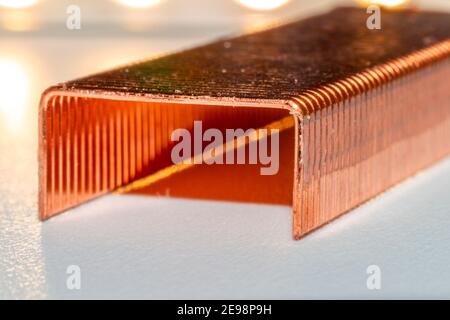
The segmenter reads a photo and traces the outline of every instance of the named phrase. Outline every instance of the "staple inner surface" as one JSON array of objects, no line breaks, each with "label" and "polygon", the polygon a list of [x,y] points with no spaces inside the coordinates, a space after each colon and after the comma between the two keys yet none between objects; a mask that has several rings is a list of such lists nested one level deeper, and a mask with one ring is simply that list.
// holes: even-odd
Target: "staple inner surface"
[{"label": "staple inner surface", "polygon": [[[85,98],[65,96],[56,96],[49,100],[44,116],[46,159],[45,175],[46,179],[45,216],[50,216],[107,192],[114,191],[122,193],[216,200],[292,205],[295,147],[294,120],[287,110],[270,108],[180,104],[113,100],[98,98]],[[171,151],[181,140],[171,141],[172,132],[181,128],[190,134],[191,158],[206,159],[207,155],[196,152],[195,141],[200,141],[202,152],[211,142],[204,139],[204,133],[209,129],[218,129],[223,137],[223,164],[208,164],[202,161],[193,165],[187,165],[174,162]],[[254,130],[258,133],[255,140],[245,139],[227,141],[227,129]],[[259,153],[263,147],[260,143],[264,136],[259,129],[266,129],[267,153],[272,163],[261,163]],[[257,143],[257,163],[250,163],[250,143]],[[274,129],[278,130],[279,140],[277,148],[272,150],[271,145]],[[237,164],[238,149],[244,149],[245,159],[244,163]],[[278,168],[269,175],[263,175],[261,169],[269,167]],[[226,159],[231,152],[234,163],[228,163]]]}]

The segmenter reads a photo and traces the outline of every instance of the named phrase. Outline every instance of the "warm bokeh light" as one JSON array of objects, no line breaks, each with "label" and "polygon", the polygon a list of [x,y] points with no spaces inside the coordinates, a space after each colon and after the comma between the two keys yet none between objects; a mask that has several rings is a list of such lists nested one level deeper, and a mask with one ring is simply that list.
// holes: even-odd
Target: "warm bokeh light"
[{"label": "warm bokeh light", "polygon": [[149,7],[154,6],[160,3],[163,0],[115,0],[119,3],[126,6],[134,8],[145,8]]},{"label": "warm bokeh light", "polygon": [[286,4],[290,0],[235,0],[238,2],[244,6],[245,6],[252,9],[259,10],[270,10],[275,9],[282,6]]},{"label": "warm bokeh light", "polygon": [[31,10],[12,10],[7,12],[2,16],[2,20],[0,21],[0,25],[5,29],[11,31],[16,31],[18,32],[34,30],[38,29],[39,25],[39,21],[36,18],[36,14]]},{"label": "warm bokeh light", "polygon": [[0,119],[11,131],[20,130],[21,126],[21,122],[25,112],[27,105],[30,86],[30,80],[25,68],[17,62],[11,59],[0,59]]},{"label": "warm bokeh light", "polygon": [[39,1],[37,0],[0,0],[0,6],[6,7],[9,8],[22,8],[29,7],[37,3]]},{"label": "warm bokeh light", "polygon": [[361,5],[368,6],[372,4],[372,5],[376,5],[393,8],[403,6],[410,2],[410,0],[358,0],[358,1]]},{"label": "warm bokeh light", "polygon": [[242,22],[241,28],[244,32],[249,33],[253,33],[261,31],[267,29],[269,25],[273,22],[273,18],[269,15],[259,12],[255,12],[247,14],[246,14]]}]

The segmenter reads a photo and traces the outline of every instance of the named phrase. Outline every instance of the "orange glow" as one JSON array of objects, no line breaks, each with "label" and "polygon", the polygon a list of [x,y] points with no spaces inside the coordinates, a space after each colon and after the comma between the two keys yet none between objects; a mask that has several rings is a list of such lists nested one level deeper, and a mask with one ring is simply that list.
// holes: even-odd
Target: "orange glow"
[{"label": "orange glow", "polygon": [[25,31],[35,30],[39,28],[39,22],[36,18],[36,15],[30,10],[12,10],[5,13],[3,17],[1,24],[6,30],[18,32]]}]

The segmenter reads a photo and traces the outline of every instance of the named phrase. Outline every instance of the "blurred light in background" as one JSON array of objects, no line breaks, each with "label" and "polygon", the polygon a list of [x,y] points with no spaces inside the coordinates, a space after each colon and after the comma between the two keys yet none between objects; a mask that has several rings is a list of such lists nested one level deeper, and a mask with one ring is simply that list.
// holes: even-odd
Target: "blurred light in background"
[{"label": "blurred light in background", "polygon": [[39,23],[36,18],[36,14],[31,10],[12,10],[4,13],[0,22],[1,26],[3,26],[6,30],[13,31],[28,31],[38,29]]},{"label": "blurred light in background", "polygon": [[134,8],[145,8],[149,7],[154,6],[163,1],[161,0],[115,0],[119,3],[126,6]]},{"label": "blurred light in background", "polygon": [[404,6],[410,2],[410,0],[358,0],[359,3],[364,6],[375,5],[377,5],[391,8]]},{"label": "blurred light in background", "polygon": [[244,6],[245,6],[252,9],[261,10],[270,10],[275,9],[282,6],[286,4],[290,0],[235,0],[238,2]]},{"label": "blurred light in background", "polygon": [[27,105],[30,92],[30,80],[25,68],[19,63],[12,59],[0,58],[0,112],[1,116],[0,119],[4,121],[7,128],[14,132],[22,129],[22,121]]},{"label": "blurred light in background", "polygon": [[29,7],[37,3],[39,1],[37,0],[0,0],[0,6],[6,7],[9,8],[22,8]]}]

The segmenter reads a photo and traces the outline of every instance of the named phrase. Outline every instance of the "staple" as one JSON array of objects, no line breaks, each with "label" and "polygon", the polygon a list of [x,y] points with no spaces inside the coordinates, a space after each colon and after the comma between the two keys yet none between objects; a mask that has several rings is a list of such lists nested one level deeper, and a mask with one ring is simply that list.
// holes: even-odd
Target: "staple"
[{"label": "staple", "polygon": [[[170,190],[170,196],[285,204],[293,206],[293,238],[299,239],[448,155],[450,151],[450,15],[445,13],[401,10],[383,11],[383,29],[368,30],[365,23],[366,11],[358,8],[338,8],[325,14],[149,60],[143,61],[51,87],[42,94],[39,113],[39,216],[43,220],[109,192],[157,194]],[[201,161],[202,154],[193,154],[189,163],[172,163],[170,154],[174,145],[169,136],[179,127],[193,132],[195,121],[202,121],[204,129],[216,128],[223,133],[228,129],[276,129],[280,132],[279,171],[275,176],[261,176],[255,163],[207,166]],[[237,139],[223,143],[221,150],[225,153],[247,147],[252,140]],[[257,139],[270,138],[259,134]]]}]

